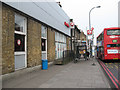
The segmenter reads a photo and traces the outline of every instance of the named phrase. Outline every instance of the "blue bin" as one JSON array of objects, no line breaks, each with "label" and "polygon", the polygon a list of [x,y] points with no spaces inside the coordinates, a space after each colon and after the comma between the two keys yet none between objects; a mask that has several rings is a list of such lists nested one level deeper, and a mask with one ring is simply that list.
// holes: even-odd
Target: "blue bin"
[{"label": "blue bin", "polygon": [[43,70],[47,70],[48,68],[48,60],[42,60],[42,68]]}]

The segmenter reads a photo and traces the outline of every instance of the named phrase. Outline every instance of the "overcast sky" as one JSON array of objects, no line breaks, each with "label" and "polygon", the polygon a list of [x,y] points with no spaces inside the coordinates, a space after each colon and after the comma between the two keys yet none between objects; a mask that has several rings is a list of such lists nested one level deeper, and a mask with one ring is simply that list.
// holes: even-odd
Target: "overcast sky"
[{"label": "overcast sky", "polygon": [[[104,28],[113,27],[117,27],[118,25],[118,3],[120,0],[57,0],[55,1],[60,1],[63,9],[67,14],[70,18],[72,18],[75,24],[78,25],[78,28],[83,30],[85,33],[86,35],[86,26],[88,30],[89,28],[89,12],[91,8],[95,7],[100,5],[102,7],[100,8],[94,8],[96,9],[92,10],[91,15],[91,27],[94,27],[95,38],[102,32]],[[96,39],[94,40],[96,41]],[[96,44],[96,42],[94,43]]]}]

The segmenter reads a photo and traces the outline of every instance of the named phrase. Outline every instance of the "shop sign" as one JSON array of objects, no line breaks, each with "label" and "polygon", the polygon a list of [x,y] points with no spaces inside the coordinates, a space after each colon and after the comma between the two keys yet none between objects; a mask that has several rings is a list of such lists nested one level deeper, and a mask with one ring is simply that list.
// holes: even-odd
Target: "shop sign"
[{"label": "shop sign", "polygon": [[42,42],[42,46],[44,46],[44,42]]},{"label": "shop sign", "polygon": [[94,30],[93,26],[91,29],[92,30]]},{"label": "shop sign", "polygon": [[63,22],[65,23],[63,24],[69,28],[69,24],[67,22]]},{"label": "shop sign", "polygon": [[87,35],[92,35],[92,30],[87,30]]},{"label": "shop sign", "polygon": [[17,43],[20,47],[21,43],[20,38],[19,40],[18,38]]},{"label": "shop sign", "polygon": [[70,24],[73,28],[74,24],[72,21]]}]

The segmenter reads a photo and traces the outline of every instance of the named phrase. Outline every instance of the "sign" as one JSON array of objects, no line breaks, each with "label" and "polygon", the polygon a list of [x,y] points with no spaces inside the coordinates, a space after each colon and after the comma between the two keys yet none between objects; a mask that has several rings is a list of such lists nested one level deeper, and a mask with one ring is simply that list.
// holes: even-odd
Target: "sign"
[{"label": "sign", "polygon": [[20,47],[21,42],[19,38],[17,41],[18,46],[19,45]]},{"label": "sign", "polygon": [[44,46],[44,42],[42,42],[42,46]]},{"label": "sign", "polygon": [[108,49],[107,52],[109,54],[117,54],[118,52],[118,50],[116,50]]},{"label": "sign", "polygon": [[92,30],[94,30],[93,26],[91,29]]},{"label": "sign", "polygon": [[120,38],[120,36],[110,36],[110,38]]},{"label": "sign", "polygon": [[73,28],[74,24],[72,21],[70,24]]},{"label": "sign", "polygon": [[69,28],[69,24],[67,22],[63,22],[65,23],[63,24]]},{"label": "sign", "polygon": [[82,41],[84,43],[87,41]]},{"label": "sign", "polygon": [[113,40],[113,43],[116,43],[117,41],[118,40]]},{"label": "sign", "polygon": [[92,35],[92,30],[87,30],[87,35]]}]

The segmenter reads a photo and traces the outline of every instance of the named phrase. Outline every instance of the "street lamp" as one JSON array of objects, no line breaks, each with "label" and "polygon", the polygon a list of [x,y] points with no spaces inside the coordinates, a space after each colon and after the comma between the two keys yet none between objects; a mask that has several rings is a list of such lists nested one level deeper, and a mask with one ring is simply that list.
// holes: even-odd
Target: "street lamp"
[{"label": "street lamp", "polygon": [[[102,6],[95,6],[97,7],[93,7],[89,12],[89,30],[91,30],[91,22],[90,15],[92,10],[96,8],[100,8]],[[93,31],[92,33],[92,43],[93,41]],[[90,48],[91,49],[92,48],[91,44],[89,42]],[[92,57],[92,50],[89,51],[91,51],[90,55],[91,54]]]}]

